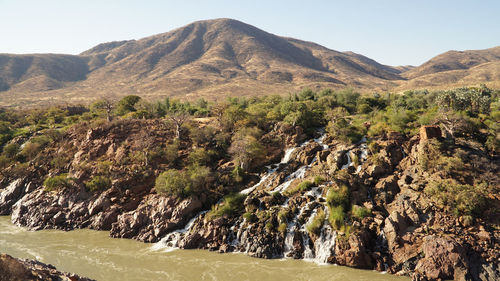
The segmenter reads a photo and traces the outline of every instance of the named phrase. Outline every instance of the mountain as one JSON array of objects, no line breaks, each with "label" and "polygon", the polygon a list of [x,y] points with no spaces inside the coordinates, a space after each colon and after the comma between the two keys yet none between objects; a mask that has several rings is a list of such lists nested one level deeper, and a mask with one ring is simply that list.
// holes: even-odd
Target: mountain
[{"label": "mountain", "polygon": [[[130,94],[135,94],[152,99],[174,96],[183,96],[192,99],[202,97],[213,99],[228,95],[246,96],[264,94],[285,94],[306,87],[317,89],[324,87],[338,88],[347,86],[367,90],[388,90],[409,85],[415,80],[417,86],[433,85],[442,81],[455,81],[447,76],[450,71],[469,71],[452,76],[469,77],[470,82],[478,77],[498,79],[498,48],[490,50],[491,55],[483,55],[482,51],[468,51],[468,59],[464,59],[461,52],[441,55],[419,67],[406,66],[394,67],[381,64],[364,56],[351,52],[337,52],[314,43],[274,35],[242,22],[230,19],[216,19],[195,22],[172,31],[136,40],[127,40],[100,44],[78,55],[41,54],[25,55],[0,54],[0,105],[9,106],[37,105],[66,102],[86,102],[104,96],[115,98]],[[494,64],[488,68],[482,65],[488,62]],[[478,73],[472,68],[481,66]],[[426,77],[438,73],[438,77]]]},{"label": "mountain", "polygon": [[460,86],[480,83],[495,82],[496,86],[500,80],[500,46],[482,50],[454,51],[449,51],[435,57],[418,67],[405,71],[401,76],[407,79],[407,81],[401,85],[406,88],[429,87],[434,87],[454,85]]}]

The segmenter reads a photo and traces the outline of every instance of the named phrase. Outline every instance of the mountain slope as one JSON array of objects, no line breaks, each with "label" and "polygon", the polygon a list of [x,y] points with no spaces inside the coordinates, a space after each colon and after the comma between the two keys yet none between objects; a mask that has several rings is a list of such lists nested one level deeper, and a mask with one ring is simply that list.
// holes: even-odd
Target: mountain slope
[{"label": "mountain slope", "polygon": [[492,81],[499,81],[497,63],[500,57],[500,47],[480,51],[450,52],[440,55],[419,67],[404,66],[394,67],[384,65],[364,56],[351,52],[337,52],[314,43],[274,35],[247,24],[232,19],[218,19],[195,22],[168,32],[136,40],[119,41],[100,44],[76,56],[50,54],[18,55],[0,54],[0,106],[10,106],[35,105],[68,102],[86,102],[103,96],[114,98],[134,93],[153,100],[170,96],[182,96],[191,99],[202,97],[213,100],[228,95],[246,96],[264,94],[285,94],[307,87],[318,89],[324,87],[338,88],[348,86],[363,90],[382,91],[412,87],[429,87],[460,84],[474,84]]},{"label": "mountain slope", "polygon": [[[2,103],[9,103],[9,97],[15,97],[18,102],[24,99],[28,100],[35,96],[69,100],[92,98],[97,95],[118,96],[126,94],[139,94],[156,98],[166,96],[184,95],[212,97],[228,94],[251,95],[262,93],[285,93],[305,87],[338,87],[349,86],[370,88],[385,87],[388,81],[400,80],[399,71],[395,68],[385,66],[358,54],[333,51],[313,43],[277,36],[236,20],[224,19],[196,22],[169,32],[141,39],[107,43],[101,44],[73,58],[83,66],[74,78],[58,77],[42,71],[48,68],[44,66],[37,67],[40,76],[51,80],[25,85],[28,76],[21,76],[16,79],[3,79],[3,90],[9,90],[2,94]],[[66,59],[70,56],[46,55],[35,55],[40,58]],[[52,81],[55,85],[47,85]]]}]

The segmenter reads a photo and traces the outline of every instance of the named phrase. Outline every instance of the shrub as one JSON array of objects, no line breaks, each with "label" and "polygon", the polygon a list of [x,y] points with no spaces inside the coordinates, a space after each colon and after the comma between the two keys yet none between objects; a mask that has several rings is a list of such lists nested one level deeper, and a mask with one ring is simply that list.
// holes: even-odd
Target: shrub
[{"label": "shrub", "polygon": [[107,189],[111,187],[111,182],[110,178],[103,176],[95,176],[89,181],[85,182],[85,186],[92,192],[102,191]]},{"label": "shrub", "polygon": [[278,213],[278,219],[280,223],[285,223],[287,222],[287,218],[289,214],[289,210],[288,208],[285,208],[281,209]]},{"label": "shrub", "polygon": [[46,178],[43,183],[44,186],[46,191],[55,191],[60,190],[68,186],[69,186],[69,180],[66,173],[55,176]]},{"label": "shrub", "polygon": [[352,212],[352,217],[359,219],[362,219],[371,215],[372,214],[370,209],[356,205],[353,205],[352,207],[351,214]]},{"label": "shrub", "polygon": [[333,190],[335,189],[330,189],[327,195],[327,196],[326,200],[328,205],[332,207],[339,206],[343,207],[344,210],[347,210],[349,206],[349,191],[346,185],[342,185],[339,189]]},{"label": "shrub", "polygon": [[287,224],[285,223],[280,223],[278,227],[278,232],[285,234],[284,233],[286,232],[287,228]]},{"label": "shrub", "polygon": [[214,151],[210,150],[206,150],[202,148],[201,148],[193,150],[189,155],[188,158],[189,163],[199,165],[206,165],[210,163],[215,153]]},{"label": "shrub", "polygon": [[42,150],[42,146],[38,143],[33,142],[29,142],[25,144],[20,154],[26,158],[28,159],[32,159]]},{"label": "shrub", "polygon": [[243,218],[247,220],[247,222],[252,223],[256,222],[258,219],[256,215],[252,212],[247,212],[243,214]]},{"label": "shrub", "polygon": [[289,196],[294,194],[298,192],[303,192],[309,190],[315,184],[310,181],[306,180],[304,181],[292,188],[288,188],[285,192],[286,195]]},{"label": "shrub", "polygon": [[162,193],[177,196],[181,197],[188,195],[184,188],[188,186],[188,181],[183,172],[175,169],[169,169],[158,176],[155,183],[155,188],[158,193]]},{"label": "shrub", "polygon": [[317,186],[318,186],[325,182],[325,179],[323,177],[319,176],[315,176],[314,179],[314,185]]},{"label": "shrub", "polygon": [[167,144],[165,148],[165,151],[164,156],[167,163],[172,164],[177,160],[178,157],[179,145],[178,139],[171,144]]},{"label": "shrub", "polygon": [[10,143],[12,144],[5,145],[3,149],[3,154],[7,157],[12,159],[13,158],[18,154],[20,147],[17,143]]},{"label": "shrub", "polygon": [[190,127],[190,137],[194,143],[198,146],[200,146],[210,142],[213,138],[216,132],[215,128],[211,126],[206,126],[202,128],[194,127]]},{"label": "shrub", "polygon": [[459,184],[450,179],[442,180],[430,182],[425,188],[424,191],[434,202],[438,206],[453,213],[458,216],[463,215],[468,215],[480,217],[482,213],[487,207],[487,184],[479,184],[475,186]]},{"label": "shrub", "polygon": [[239,193],[234,193],[225,196],[222,203],[218,205],[214,205],[209,213],[207,213],[207,219],[213,219],[225,215],[230,216],[234,216],[239,214],[244,211],[244,207],[243,202],[246,197],[246,195]]},{"label": "shrub", "polygon": [[272,232],[275,226],[274,225],[271,221],[270,221],[266,223],[265,228],[267,232]]},{"label": "shrub", "polygon": [[331,226],[335,229],[340,230],[342,226],[344,226],[345,219],[344,208],[341,206],[336,206],[334,207],[330,207],[329,210],[329,215],[328,220]]},{"label": "shrub", "polygon": [[317,235],[319,235],[324,222],[326,217],[326,215],[323,209],[319,209],[316,214],[315,216],[310,223],[306,225],[306,229],[309,233],[313,233]]},{"label": "shrub", "polygon": [[188,195],[194,194],[198,194],[207,189],[209,185],[213,182],[212,174],[211,169],[205,166],[195,165],[190,165],[187,169],[188,184],[185,189]]},{"label": "shrub", "polygon": [[70,161],[70,159],[66,156],[60,155],[56,155],[50,162],[53,167],[57,169],[61,169],[65,167]]}]

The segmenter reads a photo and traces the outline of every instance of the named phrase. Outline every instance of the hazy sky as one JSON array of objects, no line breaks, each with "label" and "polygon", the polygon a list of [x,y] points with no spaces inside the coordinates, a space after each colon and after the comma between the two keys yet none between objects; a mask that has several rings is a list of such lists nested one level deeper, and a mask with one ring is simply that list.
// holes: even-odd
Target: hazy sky
[{"label": "hazy sky", "polygon": [[129,0],[0,0],[0,53],[60,53],[77,54],[97,44],[117,40],[136,39],[170,30],[198,20],[224,17],[237,19],[274,34],[315,42],[337,51],[354,51],[388,65],[419,65],[434,56],[448,50],[482,49],[500,45],[500,0],[395,0],[335,1],[255,0],[251,1],[207,0],[203,1],[177,0],[143,0],[139,1]]}]

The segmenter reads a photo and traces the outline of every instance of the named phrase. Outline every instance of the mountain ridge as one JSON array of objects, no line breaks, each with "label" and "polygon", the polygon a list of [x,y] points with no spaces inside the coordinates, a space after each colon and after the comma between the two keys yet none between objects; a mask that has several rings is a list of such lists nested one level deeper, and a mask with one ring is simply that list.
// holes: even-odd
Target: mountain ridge
[{"label": "mountain ridge", "polygon": [[[315,43],[287,37],[278,36],[237,20],[223,18],[210,20],[197,21],[170,31],[138,39],[107,42],[99,44],[77,55],[51,54],[12,55],[0,53],[0,105],[27,105],[31,103],[83,102],[104,96],[113,98],[129,94],[135,94],[154,99],[170,96],[201,97],[213,99],[229,95],[249,96],[259,94],[289,93],[305,87],[316,89],[327,87],[333,88],[350,87],[372,91],[386,91],[411,85],[426,86],[435,86],[435,79],[450,82],[442,78],[428,78],[424,76],[436,73],[444,74],[448,71],[468,68],[460,67],[460,56],[449,55],[444,58],[453,61],[443,65],[440,55],[418,67],[385,65],[355,52],[339,52]],[[478,63],[487,63],[500,59],[500,55],[480,55],[480,50],[469,57],[479,57]],[[410,80],[419,78],[413,85]],[[480,80],[489,80],[483,75]],[[500,50],[499,47],[486,50]]]}]

